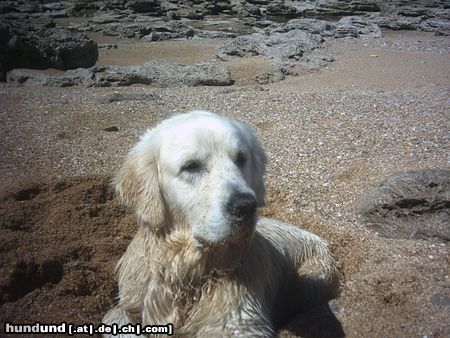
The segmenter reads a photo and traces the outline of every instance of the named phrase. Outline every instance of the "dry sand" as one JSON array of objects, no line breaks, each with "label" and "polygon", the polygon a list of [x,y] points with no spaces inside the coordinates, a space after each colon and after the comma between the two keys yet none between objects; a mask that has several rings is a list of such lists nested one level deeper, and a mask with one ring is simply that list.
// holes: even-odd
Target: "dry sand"
[{"label": "dry sand", "polygon": [[[355,200],[388,174],[402,170],[449,167],[449,38],[412,32],[387,34],[386,38],[376,42],[348,40],[327,43],[321,53],[333,55],[337,61],[318,72],[305,71],[301,76],[288,78],[283,82],[262,86],[253,84],[254,74],[268,66],[268,61],[258,57],[225,62],[237,83],[231,87],[157,88],[142,85],[120,88],[100,88],[0,87],[0,201],[0,252],[1,321],[26,322],[98,322],[113,300],[115,288],[112,270],[135,231],[133,220],[118,207],[107,183],[140,133],[171,113],[203,108],[250,123],[264,144],[269,158],[267,175],[268,195],[263,214],[303,226],[329,240],[340,262],[344,280],[341,298],[330,303],[334,315],[316,311],[302,315],[280,334],[295,336],[338,336],[342,331],[350,337],[445,337],[450,335],[449,243],[386,239],[367,229],[355,212]],[[143,43],[119,41],[118,49],[101,49],[99,64],[133,64],[164,57],[179,62],[192,63],[214,58],[214,50],[220,39]],[[149,92],[154,99],[105,103],[105,97],[115,92],[140,94]],[[118,132],[103,131],[110,126],[117,126]]]}]

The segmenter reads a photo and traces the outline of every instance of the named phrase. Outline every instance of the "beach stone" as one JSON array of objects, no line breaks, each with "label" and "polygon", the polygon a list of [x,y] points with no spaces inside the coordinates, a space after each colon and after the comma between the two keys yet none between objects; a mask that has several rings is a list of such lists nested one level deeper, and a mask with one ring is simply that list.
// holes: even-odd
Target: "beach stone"
[{"label": "beach stone", "polygon": [[155,99],[155,98],[152,94],[147,92],[139,93],[123,93],[115,92],[102,97],[98,99],[100,103],[110,103],[114,102],[133,101],[150,101]]},{"label": "beach stone", "polygon": [[359,199],[357,203],[357,211],[368,223],[370,228],[376,231],[382,236],[390,238],[425,239],[436,239],[444,241],[450,241],[450,170],[440,169],[398,172],[391,175],[381,182],[371,191]]}]

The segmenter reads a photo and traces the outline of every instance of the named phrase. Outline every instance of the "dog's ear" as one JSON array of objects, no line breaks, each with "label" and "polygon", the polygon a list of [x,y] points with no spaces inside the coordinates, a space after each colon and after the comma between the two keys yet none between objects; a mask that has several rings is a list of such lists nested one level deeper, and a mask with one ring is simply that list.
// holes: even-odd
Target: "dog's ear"
[{"label": "dog's ear", "polygon": [[118,174],[113,181],[117,194],[122,203],[133,210],[140,224],[144,224],[157,231],[163,225],[165,217],[165,206],[159,183],[157,160],[154,155],[149,149],[143,152],[142,141],[131,150]]},{"label": "dog's ear", "polygon": [[251,157],[252,159],[251,164],[254,175],[252,175],[252,180],[251,184],[256,196],[258,206],[263,206],[265,198],[265,191],[264,176],[267,162],[265,153],[263,148],[261,144],[257,138],[252,131],[251,144]]},{"label": "dog's ear", "polygon": [[264,174],[265,174],[266,166],[267,159],[262,145],[253,131],[250,127],[243,123],[237,121],[237,127],[241,130],[242,134],[241,134],[246,140],[250,149],[251,159],[250,169],[252,174],[250,178],[249,184],[255,193],[258,206],[264,206],[265,193]]}]

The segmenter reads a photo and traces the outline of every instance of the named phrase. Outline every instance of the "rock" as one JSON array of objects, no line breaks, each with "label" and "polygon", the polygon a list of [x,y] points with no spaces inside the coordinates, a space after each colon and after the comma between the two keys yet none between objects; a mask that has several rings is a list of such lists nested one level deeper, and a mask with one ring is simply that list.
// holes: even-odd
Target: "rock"
[{"label": "rock", "polygon": [[260,55],[277,60],[278,62],[288,60],[300,60],[305,53],[313,50],[319,47],[325,38],[329,38],[356,37],[365,36],[373,38],[377,38],[382,36],[381,30],[377,25],[362,17],[358,16],[343,17],[339,22],[335,23],[323,20],[311,19],[294,19],[290,20],[285,24],[279,24],[271,26],[261,31],[252,34],[240,36],[235,39],[226,42],[219,46],[217,52],[217,56],[222,60],[228,60],[234,57],[244,57]]},{"label": "rock", "polygon": [[114,92],[114,93],[106,95],[106,96],[100,98],[99,101],[101,103],[108,103],[126,101],[142,101],[155,100],[154,96],[150,93],[124,93]]},{"label": "rock", "polygon": [[450,35],[450,21],[441,19],[431,18],[421,22],[420,27],[421,30],[435,33],[435,35],[443,35],[447,36]]},{"label": "rock", "polygon": [[319,54],[314,53],[314,54],[310,53],[306,55],[305,56],[300,63],[300,67],[304,69],[311,70],[318,70],[324,67],[328,66],[328,64],[334,62],[335,60],[332,56]]},{"label": "rock", "polygon": [[151,24],[143,23],[112,23],[104,25],[99,27],[99,31],[106,36],[119,36],[125,38],[141,38],[151,33],[152,29]]},{"label": "rock", "polygon": [[389,176],[366,195],[361,197],[357,203],[357,211],[368,223],[370,227],[378,232],[383,236],[391,238],[424,239],[436,238],[442,241],[450,241],[450,170],[436,169],[401,172],[395,173]]},{"label": "rock", "polygon": [[233,32],[215,31],[207,30],[199,30],[195,29],[192,37],[201,38],[215,39],[222,38],[220,39],[227,38],[235,38],[239,35],[238,34]]},{"label": "rock", "polygon": [[349,24],[344,23],[340,23],[336,29],[334,37],[339,38],[351,37],[356,38],[358,37],[358,32],[356,27]]},{"label": "rock", "polygon": [[67,8],[66,10],[68,15],[71,16],[79,17],[84,16],[91,16],[95,13],[100,9],[101,3],[96,1],[84,0],[71,0],[67,2]]},{"label": "rock", "polygon": [[304,30],[312,34],[319,34],[324,37],[328,37],[333,36],[336,28],[336,24],[330,21],[322,20],[307,18],[300,19],[292,19],[288,21],[285,25],[282,25],[274,31],[288,31],[293,29],[297,29]]},{"label": "rock", "polygon": [[114,86],[125,86],[137,83],[146,84],[151,84],[162,87],[169,87],[185,85],[191,86],[204,85],[214,85],[219,86],[232,84],[231,75],[227,69],[214,62],[208,62],[191,65],[180,64],[171,62],[164,60],[156,60],[147,62],[143,65],[139,66],[108,67],[105,73],[97,73],[97,81],[96,85],[108,84]]},{"label": "rock", "polygon": [[98,48],[96,43],[86,37],[84,33],[73,32],[63,28],[54,27],[54,25],[39,25],[26,22],[21,23],[5,21],[0,24],[0,61],[7,71],[14,68],[30,68],[39,69],[52,68],[64,70],[82,67],[91,67],[96,63],[98,56]]},{"label": "rock", "polygon": [[12,85],[24,85],[24,84],[36,86],[68,87],[83,84],[88,85],[92,83],[92,79],[94,75],[92,68],[88,69],[83,69],[69,70],[62,75],[52,74],[37,73],[27,69],[14,69],[7,73],[7,82]]},{"label": "rock", "polygon": [[108,44],[104,43],[106,44],[98,44],[98,48],[101,49],[117,49],[118,47],[118,45],[116,44]]},{"label": "rock", "polygon": [[266,69],[255,75],[255,81],[256,83],[261,85],[270,83],[279,82],[285,79],[286,76],[290,74],[290,72],[289,68],[282,65],[275,65],[271,67],[267,69]]},{"label": "rock", "polygon": [[146,13],[157,16],[162,15],[163,11],[161,9],[161,1],[155,0],[137,0],[133,1],[128,1],[125,7],[130,9],[137,13]]},{"label": "rock", "polygon": [[431,13],[430,12],[429,10],[425,8],[415,7],[405,7],[398,12],[398,14],[403,16],[414,17],[427,16]]},{"label": "rock", "polygon": [[367,19],[381,28],[395,30],[416,30],[420,24],[420,20],[416,18],[410,18],[394,16],[393,17],[383,16],[368,16]]},{"label": "rock", "polygon": [[264,42],[265,36],[260,33],[252,33],[254,34],[244,35],[225,42],[217,48],[217,55],[219,59],[224,60],[229,60],[234,57],[244,57],[260,55],[266,55],[266,46]]},{"label": "rock", "polygon": [[382,33],[379,26],[371,22],[365,18],[360,16],[348,16],[340,19],[336,26],[336,31],[334,37],[337,38],[348,37],[346,36],[355,37],[366,36],[372,38],[378,38],[382,37]]},{"label": "rock", "polygon": [[327,0],[325,1],[319,1],[316,10],[317,14],[321,17],[339,17],[353,15],[359,15],[364,14],[367,12],[379,12],[381,9],[376,1],[353,1],[331,0]]},{"label": "rock", "polygon": [[91,22],[95,24],[103,24],[120,22],[122,19],[126,17],[126,13],[113,13],[109,12],[107,13],[103,13],[99,15],[94,16],[93,18],[89,19],[89,22]]},{"label": "rock", "polygon": [[278,3],[274,2],[272,3],[267,5],[267,15],[274,16],[281,16],[285,18],[294,18],[298,16],[298,12],[296,8],[293,6],[288,5],[283,3]]},{"label": "rock", "polygon": [[310,33],[299,29],[295,29],[284,33],[272,32],[267,39],[264,40],[267,47],[267,56],[280,60],[292,59],[297,60],[301,59],[301,58],[305,52],[310,51],[319,47],[323,41],[323,38],[319,35]]},{"label": "rock", "polygon": [[107,127],[103,129],[103,131],[110,132],[118,132],[119,130],[120,129],[116,126],[109,126],[111,127]]},{"label": "rock", "polygon": [[143,84],[152,85],[160,87],[193,86],[202,85],[223,86],[230,85],[234,83],[228,70],[219,64],[212,62],[207,62],[191,65],[180,64],[171,62],[164,60],[153,60],[142,65],[93,67],[86,69],[82,69],[70,70],[61,75],[37,74],[33,73],[28,70],[24,70],[16,69],[8,73],[8,83],[15,85],[23,85],[62,86],[60,87],[80,85],[100,87],[123,86],[128,86],[134,84]]},{"label": "rock", "polygon": [[236,56],[243,57],[260,55],[280,61],[291,59],[298,60],[302,57],[303,53],[319,47],[322,41],[322,37],[318,34],[314,34],[298,29],[285,31],[274,30],[273,32],[261,33],[254,33],[249,35],[241,36],[225,43],[218,47],[217,56],[222,60],[228,60]]},{"label": "rock", "polygon": [[[260,55],[273,60],[274,66],[265,70],[255,76],[255,80],[259,85],[283,80],[287,73],[287,68],[290,75],[295,75],[299,73],[291,69],[296,67],[311,70],[316,70],[335,60],[331,57],[311,54],[311,52],[319,48],[324,40],[328,38],[359,37],[365,36],[375,38],[382,36],[380,28],[369,20],[359,16],[342,17],[339,22],[335,23],[323,20],[305,18],[301,19],[293,19],[284,24],[275,24],[255,33],[240,36],[234,39],[227,41],[218,47],[216,53],[219,59],[226,61],[234,57],[247,57]],[[289,67],[279,67],[280,63]]]},{"label": "rock", "polygon": [[184,23],[177,21],[168,22],[156,21],[158,22],[130,23],[132,24],[115,23],[104,25],[100,28],[103,35],[112,36],[120,36],[126,38],[134,38],[143,39],[143,41],[159,41],[171,39],[192,38],[194,35],[194,29]]}]

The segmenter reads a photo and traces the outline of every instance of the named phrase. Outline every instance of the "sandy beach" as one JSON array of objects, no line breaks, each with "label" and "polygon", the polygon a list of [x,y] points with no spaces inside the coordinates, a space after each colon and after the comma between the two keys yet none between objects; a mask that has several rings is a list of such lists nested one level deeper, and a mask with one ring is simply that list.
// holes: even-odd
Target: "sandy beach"
[{"label": "sandy beach", "polygon": [[[338,336],[339,326],[348,337],[444,337],[449,335],[449,242],[384,238],[369,229],[356,213],[356,200],[388,175],[398,171],[435,168],[448,169],[450,144],[449,91],[450,76],[449,38],[422,32],[384,32],[384,38],[373,40],[342,39],[328,41],[318,52],[336,60],[318,71],[305,70],[278,83],[259,85],[254,82],[254,75],[269,65],[269,61],[260,56],[219,62],[230,70],[235,82],[233,86],[160,88],[142,85],[114,88],[11,86],[0,84],[0,166],[1,216],[5,225],[1,230],[2,274],[4,281],[14,269],[17,286],[31,274],[35,283],[28,292],[9,290],[15,300],[1,303],[2,321],[27,322],[41,321],[54,322],[71,321],[80,323],[98,321],[113,302],[116,290],[113,274],[114,267],[136,230],[133,218],[118,206],[109,184],[127,152],[141,133],[174,112],[205,109],[246,122],[253,128],[265,147],[269,162],[266,178],[268,197],[261,214],[303,226],[330,241],[344,278],[341,297],[329,303],[333,315],[313,312],[302,315],[280,332],[279,336],[308,337],[319,330],[322,323],[333,317],[338,321],[330,323],[329,336]],[[106,41],[93,34],[98,43],[118,43],[118,48],[101,49],[97,65],[130,65],[161,58],[187,64],[214,59],[220,39],[174,40],[147,43],[114,39]],[[34,271],[45,262],[52,262],[56,270],[49,274]],[[112,101],[114,93],[131,95],[131,99]],[[22,260],[30,265],[18,267],[12,263]]]}]

